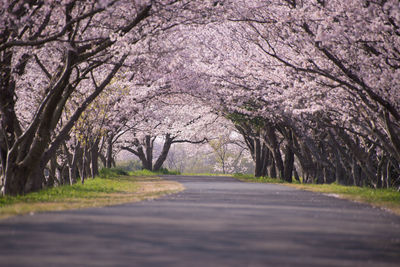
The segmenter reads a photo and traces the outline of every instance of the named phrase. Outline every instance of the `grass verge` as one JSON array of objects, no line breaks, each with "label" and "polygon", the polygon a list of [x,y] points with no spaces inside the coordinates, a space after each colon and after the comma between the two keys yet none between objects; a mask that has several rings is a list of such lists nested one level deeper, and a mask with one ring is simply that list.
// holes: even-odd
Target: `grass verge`
[{"label": "grass verge", "polygon": [[301,184],[297,182],[292,183],[288,183],[282,180],[263,177],[256,177],[249,175],[236,175],[233,177],[245,182],[251,182],[270,183],[281,184],[305,190],[332,195],[336,197],[369,204],[373,206],[388,210],[400,216],[400,192],[393,189],[375,189],[366,187],[346,186],[334,184]]},{"label": "grass verge", "polygon": [[154,172],[155,171],[151,171],[144,169],[142,170],[138,170],[131,172],[129,172],[129,175],[134,176],[142,176],[149,177],[161,175],[179,175],[181,174],[177,171],[170,171],[165,169],[160,171]]},{"label": "grass verge", "polygon": [[226,177],[230,177],[233,175],[229,174],[223,174],[207,173],[183,173],[180,175],[187,176],[217,176]]},{"label": "grass verge", "polygon": [[276,179],[267,177],[256,177],[252,175],[248,174],[234,174],[233,177],[241,181],[246,182],[263,183],[267,183],[282,184],[286,183],[286,182],[280,179]]},{"label": "grass verge", "polygon": [[0,197],[0,220],[11,216],[25,214],[48,211],[75,209],[106,206],[139,201],[147,199],[153,199],[166,194],[176,193],[185,189],[182,185],[176,182],[163,180],[157,177],[125,176],[117,176],[110,174],[87,180],[84,185],[79,184],[75,184],[71,186],[62,186],[43,190],[39,192],[31,193],[23,196],[9,197],[11,196]]}]

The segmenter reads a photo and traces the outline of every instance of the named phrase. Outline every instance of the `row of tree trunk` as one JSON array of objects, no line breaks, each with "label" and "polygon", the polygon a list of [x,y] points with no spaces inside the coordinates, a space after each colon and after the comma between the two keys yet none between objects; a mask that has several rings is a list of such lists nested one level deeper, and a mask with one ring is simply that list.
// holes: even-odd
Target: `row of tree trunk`
[{"label": "row of tree trunk", "polygon": [[99,175],[100,162],[103,167],[112,168],[110,167],[115,167],[115,163],[113,149],[113,136],[111,135],[102,137],[98,136],[93,139],[89,139],[82,141],[77,140],[73,143],[64,141],[53,157],[51,157],[47,164],[39,164],[36,169],[35,174],[35,179],[30,183],[26,183],[23,193],[32,191],[32,188],[40,189],[46,187],[50,187],[69,184],[69,186],[77,182],[84,183],[85,179],[89,177],[93,178]]},{"label": "row of tree trunk", "polygon": [[236,120],[236,126],[243,137],[252,155],[255,166],[255,177],[266,176],[292,182],[293,178],[304,183],[336,183],[344,185],[369,186],[377,188],[400,187],[400,177],[399,163],[395,158],[385,151],[380,151],[380,147],[359,135],[352,135],[342,129],[333,127],[329,129],[315,129],[312,136],[299,134],[296,129],[287,124],[276,124],[266,121],[261,124],[252,124],[251,120]]}]

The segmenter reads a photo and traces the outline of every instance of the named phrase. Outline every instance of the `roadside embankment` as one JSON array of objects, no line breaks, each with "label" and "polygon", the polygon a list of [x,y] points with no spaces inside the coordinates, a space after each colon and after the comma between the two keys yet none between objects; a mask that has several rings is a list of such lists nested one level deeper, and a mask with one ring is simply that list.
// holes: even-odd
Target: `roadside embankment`
[{"label": "roadside embankment", "polygon": [[98,177],[91,179],[87,179],[84,185],[77,183],[71,186],[67,185],[42,190],[38,192],[32,193],[22,196],[10,197],[12,196],[0,197],[0,219],[6,218],[15,215],[30,214],[47,211],[54,211],[106,206],[157,198],[164,195],[178,192],[184,190],[184,187],[178,182],[164,180],[155,176],[150,177],[138,176],[127,176],[116,175],[118,176]]}]

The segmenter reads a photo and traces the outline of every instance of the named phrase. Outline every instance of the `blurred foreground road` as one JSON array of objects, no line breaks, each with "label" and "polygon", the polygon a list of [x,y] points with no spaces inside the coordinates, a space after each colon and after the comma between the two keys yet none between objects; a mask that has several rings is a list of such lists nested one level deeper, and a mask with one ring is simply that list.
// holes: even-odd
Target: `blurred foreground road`
[{"label": "blurred foreground road", "polygon": [[283,186],[240,182],[226,177],[208,177],[170,176],[165,178],[181,182],[187,189],[182,192],[151,201],[108,207],[20,216],[0,221],[0,266],[183,266],[188,267],[203,266],[394,266],[400,266],[400,217],[365,205]]}]

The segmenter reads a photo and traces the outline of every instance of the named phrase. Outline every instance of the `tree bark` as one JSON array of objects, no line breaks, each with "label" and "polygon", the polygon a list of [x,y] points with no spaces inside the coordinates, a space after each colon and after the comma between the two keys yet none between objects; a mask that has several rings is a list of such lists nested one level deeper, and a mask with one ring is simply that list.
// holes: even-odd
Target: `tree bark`
[{"label": "tree bark", "polygon": [[269,144],[272,153],[275,161],[275,165],[278,171],[280,179],[284,179],[284,166],[280,149],[275,130],[270,124],[266,128],[266,136],[267,134],[266,144]]},{"label": "tree bark", "polygon": [[[70,76],[77,63],[84,62],[109,48],[114,42],[107,38],[91,41],[96,45],[96,49],[88,51],[92,46],[85,44],[80,47],[75,47],[73,27],[86,17],[76,17],[76,21],[72,22],[72,8],[65,8],[66,24],[72,23],[64,32],[60,32],[60,38],[71,42],[68,44],[77,49],[66,49],[65,56],[51,78],[49,85],[45,90],[45,96],[39,106],[32,121],[24,133],[20,131],[17,117],[14,109],[15,83],[12,79],[12,57],[13,45],[10,41],[7,46],[3,46],[0,55],[0,90],[1,138],[5,135],[7,140],[0,140],[0,144],[3,156],[1,161],[2,167],[2,176],[4,180],[4,194],[14,195],[39,189],[43,180],[43,173],[44,167],[53,156],[61,143],[66,137],[80,115],[105,87],[111,80],[121,66],[127,55],[123,56],[121,60],[113,69],[108,76],[96,89],[94,93],[89,96],[73,115],[71,119],[56,138],[50,143],[52,135],[67,102],[74,90]],[[131,21],[120,27],[120,33],[125,34],[130,31],[150,14],[151,5],[148,5]],[[25,46],[37,46],[45,44],[47,41],[35,43],[35,40],[30,40]],[[10,36],[9,30],[2,32],[2,38],[6,43]],[[24,71],[18,70],[20,76]],[[4,161],[4,154],[8,155]],[[92,16],[102,10],[98,10]],[[3,144],[7,144],[6,149]]]},{"label": "tree bark", "polygon": [[150,135],[146,135],[145,140],[146,147],[145,145],[146,156],[147,164],[146,169],[153,171],[153,141]]},{"label": "tree bark", "polygon": [[256,137],[255,139],[254,137],[254,150],[255,168],[255,177],[259,177],[262,176],[262,168],[261,153],[261,146],[260,139]]},{"label": "tree bark", "polygon": [[391,187],[391,163],[389,159],[386,166],[386,187],[389,188]]},{"label": "tree bark", "polygon": [[100,138],[96,138],[96,139],[92,145],[90,151],[90,157],[91,165],[90,163],[91,169],[91,174],[92,178],[93,178],[99,175],[99,167],[98,163],[99,157],[99,148]]},{"label": "tree bark", "polygon": [[81,149],[82,149],[82,155],[79,161],[78,162],[78,168],[80,176],[81,182],[81,184],[84,184],[85,179],[87,175],[86,170],[86,155],[87,149],[85,144]]},{"label": "tree bark", "polygon": [[265,144],[263,142],[262,149],[262,165],[261,176],[266,177],[264,176],[268,176],[268,167],[270,163],[270,155],[269,150]]},{"label": "tree bark", "polygon": [[107,144],[106,161],[106,168],[111,168],[112,166],[112,159],[113,155],[112,151],[113,147],[113,134],[111,133],[109,133],[107,137]]},{"label": "tree bark", "polygon": [[288,142],[285,148],[285,152],[284,169],[284,177],[283,177],[285,181],[291,183],[292,181],[292,176],[294,165],[294,158],[293,145],[293,141],[292,134],[289,134],[287,142]]},{"label": "tree bark", "polygon": [[81,160],[83,152],[79,141],[76,145],[75,147],[73,156],[71,162],[69,166],[69,179],[70,185],[76,183],[77,173],[78,171],[77,166],[79,161]]},{"label": "tree bark", "polygon": [[167,158],[169,151],[173,142],[173,140],[170,135],[171,134],[167,134],[165,137],[165,141],[164,142],[162,151],[160,155],[157,159],[154,165],[154,171],[159,171]]},{"label": "tree bark", "polygon": [[277,178],[276,168],[275,163],[275,159],[274,161],[273,155],[271,151],[267,152],[269,153],[269,162],[267,170],[268,168],[268,176],[271,178]]}]

